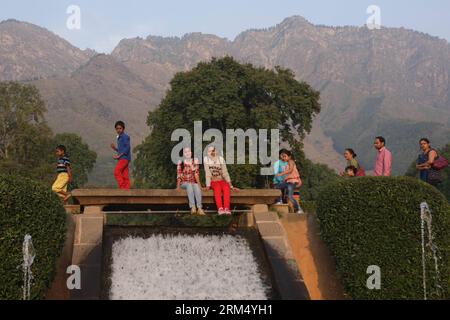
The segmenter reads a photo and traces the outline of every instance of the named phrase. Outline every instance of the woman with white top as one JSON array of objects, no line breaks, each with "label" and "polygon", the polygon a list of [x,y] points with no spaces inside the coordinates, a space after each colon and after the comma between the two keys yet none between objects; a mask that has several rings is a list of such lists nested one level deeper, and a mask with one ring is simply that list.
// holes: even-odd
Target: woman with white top
[{"label": "woman with white top", "polygon": [[211,145],[208,149],[208,155],[204,159],[204,164],[206,180],[206,188],[214,191],[215,202],[218,209],[219,215],[231,215],[230,206],[230,190],[238,190],[233,187],[231,181],[224,158],[218,155],[215,147]]}]

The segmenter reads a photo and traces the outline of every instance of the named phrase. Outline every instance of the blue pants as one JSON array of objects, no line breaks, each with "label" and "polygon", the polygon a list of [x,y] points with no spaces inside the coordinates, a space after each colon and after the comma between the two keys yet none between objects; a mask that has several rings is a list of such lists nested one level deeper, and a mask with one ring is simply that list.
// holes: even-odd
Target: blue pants
[{"label": "blue pants", "polygon": [[181,188],[187,191],[188,198],[189,200],[189,204],[190,208],[192,208],[196,206],[198,208],[202,208],[202,193],[200,188],[198,184],[188,183],[182,183]]},{"label": "blue pants", "polygon": [[288,196],[289,200],[293,203],[295,211],[299,210],[299,205],[297,201],[294,197],[294,193],[296,186],[296,184],[284,182],[283,182],[279,184],[278,183],[277,188],[283,190],[283,189],[287,189],[288,193]]},{"label": "blue pants", "polygon": [[286,192],[287,188],[286,183],[282,182],[274,184],[275,189],[277,189],[281,190],[281,195],[279,199],[278,198],[278,202],[284,203],[286,201],[284,201],[286,196]]}]

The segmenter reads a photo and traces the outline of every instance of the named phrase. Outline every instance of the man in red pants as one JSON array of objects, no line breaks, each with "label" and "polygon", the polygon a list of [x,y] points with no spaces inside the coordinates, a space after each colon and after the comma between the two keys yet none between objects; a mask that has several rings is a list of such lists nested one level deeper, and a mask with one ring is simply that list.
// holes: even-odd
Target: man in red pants
[{"label": "man in red pants", "polygon": [[111,148],[118,154],[112,157],[118,161],[115,170],[114,174],[120,189],[130,189],[131,185],[129,175],[129,164],[131,160],[131,145],[130,138],[125,132],[125,125],[123,121],[119,121],[115,123],[115,128],[118,135],[117,140],[117,147],[113,144],[111,144]]}]

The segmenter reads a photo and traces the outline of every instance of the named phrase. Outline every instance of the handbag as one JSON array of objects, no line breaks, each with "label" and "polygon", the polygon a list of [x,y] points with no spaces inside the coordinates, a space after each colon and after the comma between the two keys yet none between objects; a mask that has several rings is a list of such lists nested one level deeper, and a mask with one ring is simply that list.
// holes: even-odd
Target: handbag
[{"label": "handbag", "polygon": [[438,156],[438,158],[434,161],[432,166],[433,168],[434,169],[440,171],[438,170],[442,170],[448,167],[449,165],[449,161],[445,158],[442,156]]}]

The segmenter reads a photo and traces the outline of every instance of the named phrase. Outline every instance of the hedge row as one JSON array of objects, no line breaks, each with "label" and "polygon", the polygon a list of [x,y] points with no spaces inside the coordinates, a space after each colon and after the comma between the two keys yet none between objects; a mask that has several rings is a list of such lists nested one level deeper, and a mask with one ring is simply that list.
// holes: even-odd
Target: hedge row
[{"label": "hedge row", "polygon": [[0,175],[0,299],[22,299],[23,272],[21,266],[23,261],[22,246],[25,234],[30,234],[37,255],[31,268],[34,277],[31,287],[31,299],[43,299],[53,280],[56,270],[56,263],[61,253],[65,238],[66,226],[66,216],[64,208],[61,202],[53,192],[44,186],[29,179],[10,176]]},{"label": "hedge row", "polygon": [[[365,178],[342,179],[327,186],[323,189],[317,203],[317,212],[322,236],[335,259],[337,270],[341,277],[344,288],[347,294],[354,299],[423,299],[424,295],[422,269],[422,249],[420,204],[426,200],[432,212],[434,243],[438,248],[440,280],[437,284],[433,257],[430,248],[426,248],[427,289],[428,299],[450,299],[450,206],[444,196],[435,188],[412,178],[382,178],[368,177]],[[370,290],[367,286],[367,281],[371,274],[367,274],[367,268],[372,265],[379,266],[381,270],[381,290]]]}]

